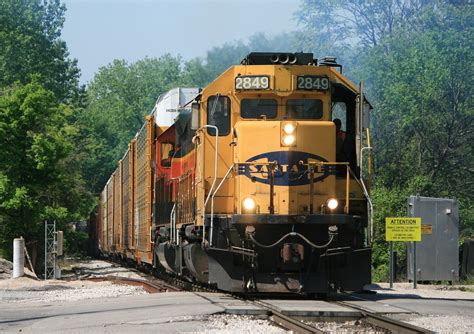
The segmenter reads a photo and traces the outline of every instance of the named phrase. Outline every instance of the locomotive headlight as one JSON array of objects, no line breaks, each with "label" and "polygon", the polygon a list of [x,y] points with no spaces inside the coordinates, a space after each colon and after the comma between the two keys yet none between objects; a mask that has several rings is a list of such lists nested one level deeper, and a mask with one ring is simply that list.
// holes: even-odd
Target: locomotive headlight
[{"label": "locomotive headlight", "polygon": [[337,208],[338,207],[338,203],[337,199],[333,198],[332,198],[327,201],[327,207],[331,210],[333,210]]},{"label": "locomotive headlight", "polygon": [[288,123],[286,124],[285,124],[283,129],[285,133],[285,134],[289,135],[293,133],[295,130],[295,126],[293,124],[289,123]]},{"label": "locomotive headlight", "polygon": [[245,212],[255,212],[256,204],[254,199],[250,198],[245,198],[242,203],[243,208]]},{"label": "locomotive headlight", "polygon": [[281,125],[281,145],[284,146],[296,146],[296,131],[297,133],[296,123],[292,122],[283,122]]},{"label": "locomotive headlight", "polygon": [[287,135],[283,137],[283,144],[287,146],[290,146],[294,144],[295,142],[295,136],[293,135]]}]

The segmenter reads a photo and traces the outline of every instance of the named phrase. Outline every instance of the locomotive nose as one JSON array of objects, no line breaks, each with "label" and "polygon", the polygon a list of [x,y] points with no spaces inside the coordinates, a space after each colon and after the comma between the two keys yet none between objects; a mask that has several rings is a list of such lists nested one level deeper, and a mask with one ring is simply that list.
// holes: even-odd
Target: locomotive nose
[{"label": "locomotive nose", "polygon": [[238,122],[235,127],[239,134],[238,142],[235,148],[235,156],[238,161],[238,177],[236,182],[237,208],[238,213],[249,213],[250,199],[252,199],[252,213],[293,214],[311,213],[313,208],[320,208],[331,198],[335,198],[335,176],[332,169],[323,164],[335,160],[335,145],[334,126],[333,122],[311,121],[300,122],[299,121]]}]

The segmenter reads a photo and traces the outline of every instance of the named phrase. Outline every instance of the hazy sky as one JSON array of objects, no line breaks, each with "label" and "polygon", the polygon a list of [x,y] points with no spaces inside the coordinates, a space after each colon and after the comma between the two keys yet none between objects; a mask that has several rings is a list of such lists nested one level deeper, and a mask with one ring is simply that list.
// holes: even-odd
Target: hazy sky
[{"label": "hazy sky", "polygon": [[85,83],[91,80],[99,67],[107,64],[117,58],[133,61],[147,57],[158,57],[165,53],[182,56],[185,60],[198,56],[204,56],[211,47],[238,40],[245,41],[256,32],[264,32],[270,36],[281,32],[295,30],[296,24],[293,16],[299,5],[299,0],[154,0],[63,0],[67,6],[66,19],[62,37],[67,43],[71,56],[78,59],[82,75],[81,82]]}]

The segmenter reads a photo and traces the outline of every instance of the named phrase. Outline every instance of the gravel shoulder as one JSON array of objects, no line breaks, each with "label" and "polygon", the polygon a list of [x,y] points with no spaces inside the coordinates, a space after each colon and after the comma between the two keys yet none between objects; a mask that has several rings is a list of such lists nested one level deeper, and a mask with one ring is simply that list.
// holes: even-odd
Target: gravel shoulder
[{"label": "gravel shoulder", "polygon": [[394,283],[393,289],[390,289],[389,283],[378,283],[365,287],[369,290],[375,291],[376,295],[371,299],[376,300],[381,303],[385,303],[413,311],[415,313],[393,317],[408,323],[440,333],[473,333],[474,329],[474,294],[473,290],[474,286],[470,285],[465,286],[459,285],[437,285],[417,284],[417,289],[414,289],[412,283]]},{"label": "gravel shoulder", "polygon": [[87,278],[102,277],[108,277],[112,276],[116,277],[137,278],[142,278],[136,271],[114,265],[108,262],[96,260],[86,261],[70,261],[62,266],[64,273],[63,280],[40,280],[36,279],[31,276],[26,276],[18,278],[6,278],[11,276],[11,262],[2,259],[0,263],[3,273],[0,279],[0,302],[19,303],[46,303],[56,301],[73,301],[97,298],[105,298],[122,296],[139,295],[148,293],[142,287],[114,283],[109,281],[88,281]]},{"label": "gravel shoulder", "polygon": [[417,284],[417,289],[413,289],[413,283],[394,283],[391,290],[389,283],[378,283],[376,284],[372,284],[365,286],[366,290],[376,291],[376,293],[381,295],[404,296],[417,296],[421,298],[453,299],[464,300],[474,300],[474,286],[470,285],[439,285]]}]

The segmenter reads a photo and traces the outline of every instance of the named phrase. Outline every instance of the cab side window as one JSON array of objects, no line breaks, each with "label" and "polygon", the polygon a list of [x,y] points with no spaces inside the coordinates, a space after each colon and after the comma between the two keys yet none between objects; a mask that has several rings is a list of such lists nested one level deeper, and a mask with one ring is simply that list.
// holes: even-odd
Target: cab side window
[{"label": "cab side window", "polygon": [[164,167],[170,167],[171,165],[171,159],[173,158],[174,154],[174,147],[173,143],[161,143],[161,166]]},{"label": "cab side window", "polygon": [[[219,136],[224,136],[230,134],[230,116],[231,112],[230,107],[230,101],[229,97],[216,95],[217,96],[210,96],[207,101],[207,124],[216,126],[218,129]],[[207,128],[208,134],[213,136],[217,135],[215,129],[211,128]]]}]

